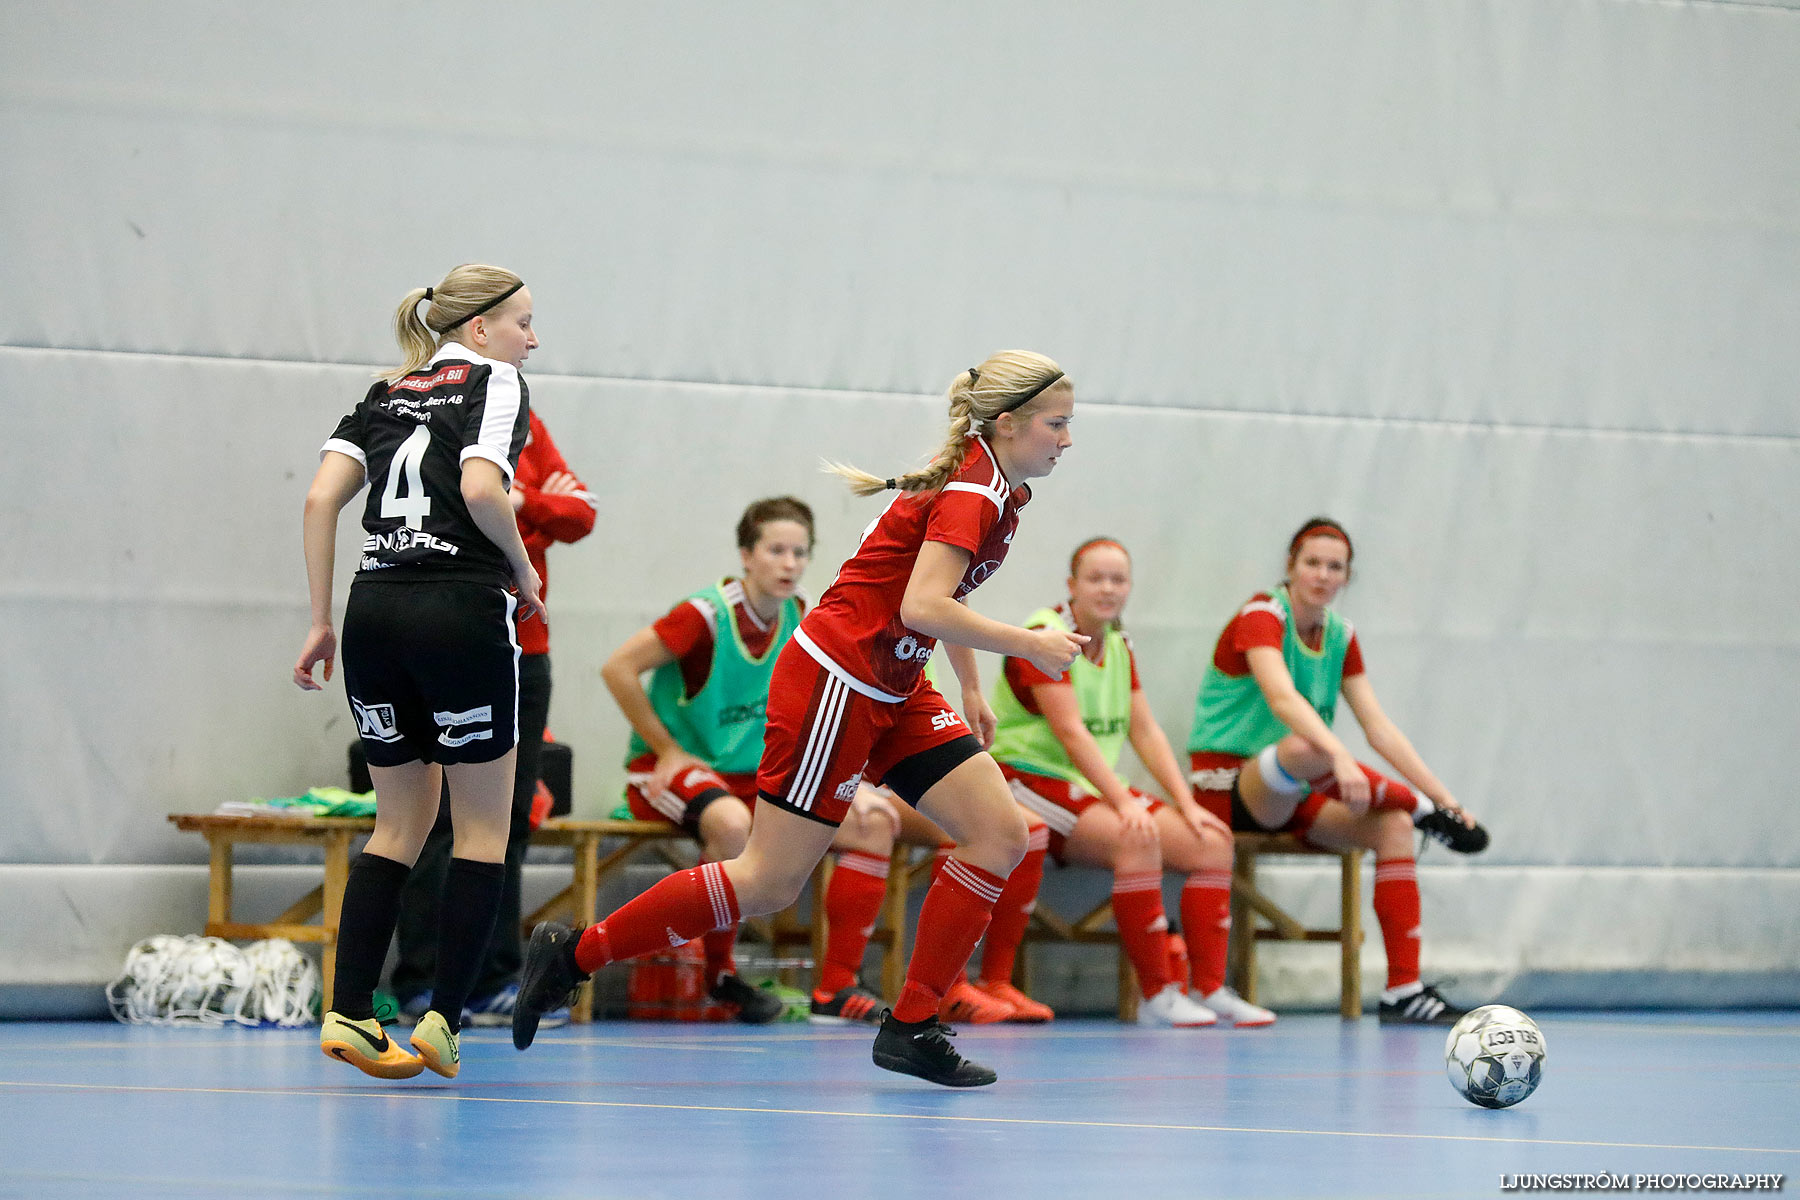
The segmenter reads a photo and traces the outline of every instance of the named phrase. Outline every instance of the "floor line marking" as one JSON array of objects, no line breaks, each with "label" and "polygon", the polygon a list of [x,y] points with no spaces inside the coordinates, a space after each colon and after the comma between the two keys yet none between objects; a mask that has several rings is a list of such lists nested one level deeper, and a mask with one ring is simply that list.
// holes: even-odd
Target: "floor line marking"
[{"label": "floor line marking", "polygon": [[1800,1149],[1483,1136],[1466,1135],[1173,1124],[1167,1123],[1090,1121],[942,1114],[888,1113],[614,1101],[472,1096],[410,1089],[300,1090],[273,1090],[249,1088],[182,1088],[141,1085],[98,1085],[0,1080],[0,1087],[122,1093],[247,1095],[251,1096],[394,1099],[399,1098],[456,1102],[770,1115],[912,1121],[932,1121],[990,1125],[1212,1133],[1361,1138],[1400,1141],[1424,1141],[1584,1147],[1592,1148],[1677,1150],[1790,1155],[1800,1155]]}]

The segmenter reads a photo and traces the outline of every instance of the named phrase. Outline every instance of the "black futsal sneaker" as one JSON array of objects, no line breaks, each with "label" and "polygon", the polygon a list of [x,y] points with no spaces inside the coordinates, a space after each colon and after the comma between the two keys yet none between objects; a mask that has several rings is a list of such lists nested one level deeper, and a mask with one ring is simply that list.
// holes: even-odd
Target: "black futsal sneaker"
[{"label": "black futsal sneaker", "polygon": [[956,1032],[933,1017],[916,1023],[901,1022],[894,1018],[891,1010],[885,1010],[873,1050],[873,1063],[884,1069],[914,1076],[948,1087],[977,1087],[994,1083],[998,1077],[994,1071],[962,1057],[949,1042]]},{"label": "black futsal sneaker", "polygon": [[591,977],[579,969],[575,962],[574,951],[581,931],[547,920],[535,926],[530,938],[520,976],[519,991],[512,1016],[512,1040],[516,1048],[522,1051],[531,1045],[544,1015],[567,1007],[572,1003],[575,991]]},{"label": "black futsal sneaker", "polygon": [[1427,985],[1414,993],[1394,1001],[1382,1000],[1379,1006],[1379,1023],[1384,1024],[1442,1026],[1454,1025],[1468,1011],[1447,1003],[1435,986]]},{"label": "black futsal sneaker", "polygon": [[715,1001],[737,1007],[737,1020],[744,1023],[755,1024],[771,1023],[781,1017],[785,1009],[783,1000],[772,991],[750,985],[733,972],[724,972],[708,992]]},{"label": "black futsal sneaker", "polygon": [[1489,834],[1481,824],[1466,825],[1459,815],[1434,806],[1429,813],[1415,819],[1414,825],[1429,837],[1445,845],[1452,851],[1464,854],[1478,853],[1486,849],[1489,843]]}]

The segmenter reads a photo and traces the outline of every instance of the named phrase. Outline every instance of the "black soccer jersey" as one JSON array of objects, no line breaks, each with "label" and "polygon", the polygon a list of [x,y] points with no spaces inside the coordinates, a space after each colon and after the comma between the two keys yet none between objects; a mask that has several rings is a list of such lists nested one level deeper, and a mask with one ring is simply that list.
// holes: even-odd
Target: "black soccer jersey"
[{"label": "black soccer jersey", "polygon": [[365,468],[369,491],[363,521],[365,533],[358,576],[400,581],[459,580],[508,585],[512,574],[504,555],[476,526],[461,495],[462,462],[471,457],[485,458],[499,465],[510,483],[529,430],[529,390],[513,365],[484,358],[456,343],[446,343],[425,367],[393,383],[378,380],[322,448],[355,457]]}]

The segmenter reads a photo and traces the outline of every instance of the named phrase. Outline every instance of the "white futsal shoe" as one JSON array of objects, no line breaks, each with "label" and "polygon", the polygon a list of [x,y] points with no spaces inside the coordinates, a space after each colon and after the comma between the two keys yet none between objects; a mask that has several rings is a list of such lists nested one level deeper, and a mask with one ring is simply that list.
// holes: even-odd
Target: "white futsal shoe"
[{"label": "white futsal shoe", "polygon": [[1245,1000],[1229,987],[1222,986],[1202,999],[1204,1004],[1216,1013],[1220,1023],[1240,1028],[1251,1028],[1272,1025],[1277,1018],[1273,1012]]},{"label": "white futsal shoe", "polygon": [[1156,995],[1143,1000],[1138,1007],[1137,1022],[1140,1026],[1159,1027],[1190,1028],[1210,1026],[1217,1022],[1219,1016],[1212,1009],[1188,997],[1176,983],[1170,983]]}]

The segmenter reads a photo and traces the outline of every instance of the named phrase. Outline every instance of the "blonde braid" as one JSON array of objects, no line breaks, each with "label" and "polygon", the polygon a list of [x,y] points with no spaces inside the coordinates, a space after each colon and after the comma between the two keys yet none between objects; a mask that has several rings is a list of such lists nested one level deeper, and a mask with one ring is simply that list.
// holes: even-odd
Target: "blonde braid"
[{"label": "blonde braid", "polygon": [[950,423],[944,442],[926,467],[887,480],[850,465],[826,460],[822,469],[845,478],[856,495],[867,496],[893,487],[906,492],[938,491],[956,475],[966,460],[970,437],[991,432],[994,418],[1017,407],[1019,398],[1042,391],[1048,381],[1061,377],[1063,371],[1049,358],[1029,351],[1001,351],[977,366],[959,374],[946,391]]}]

